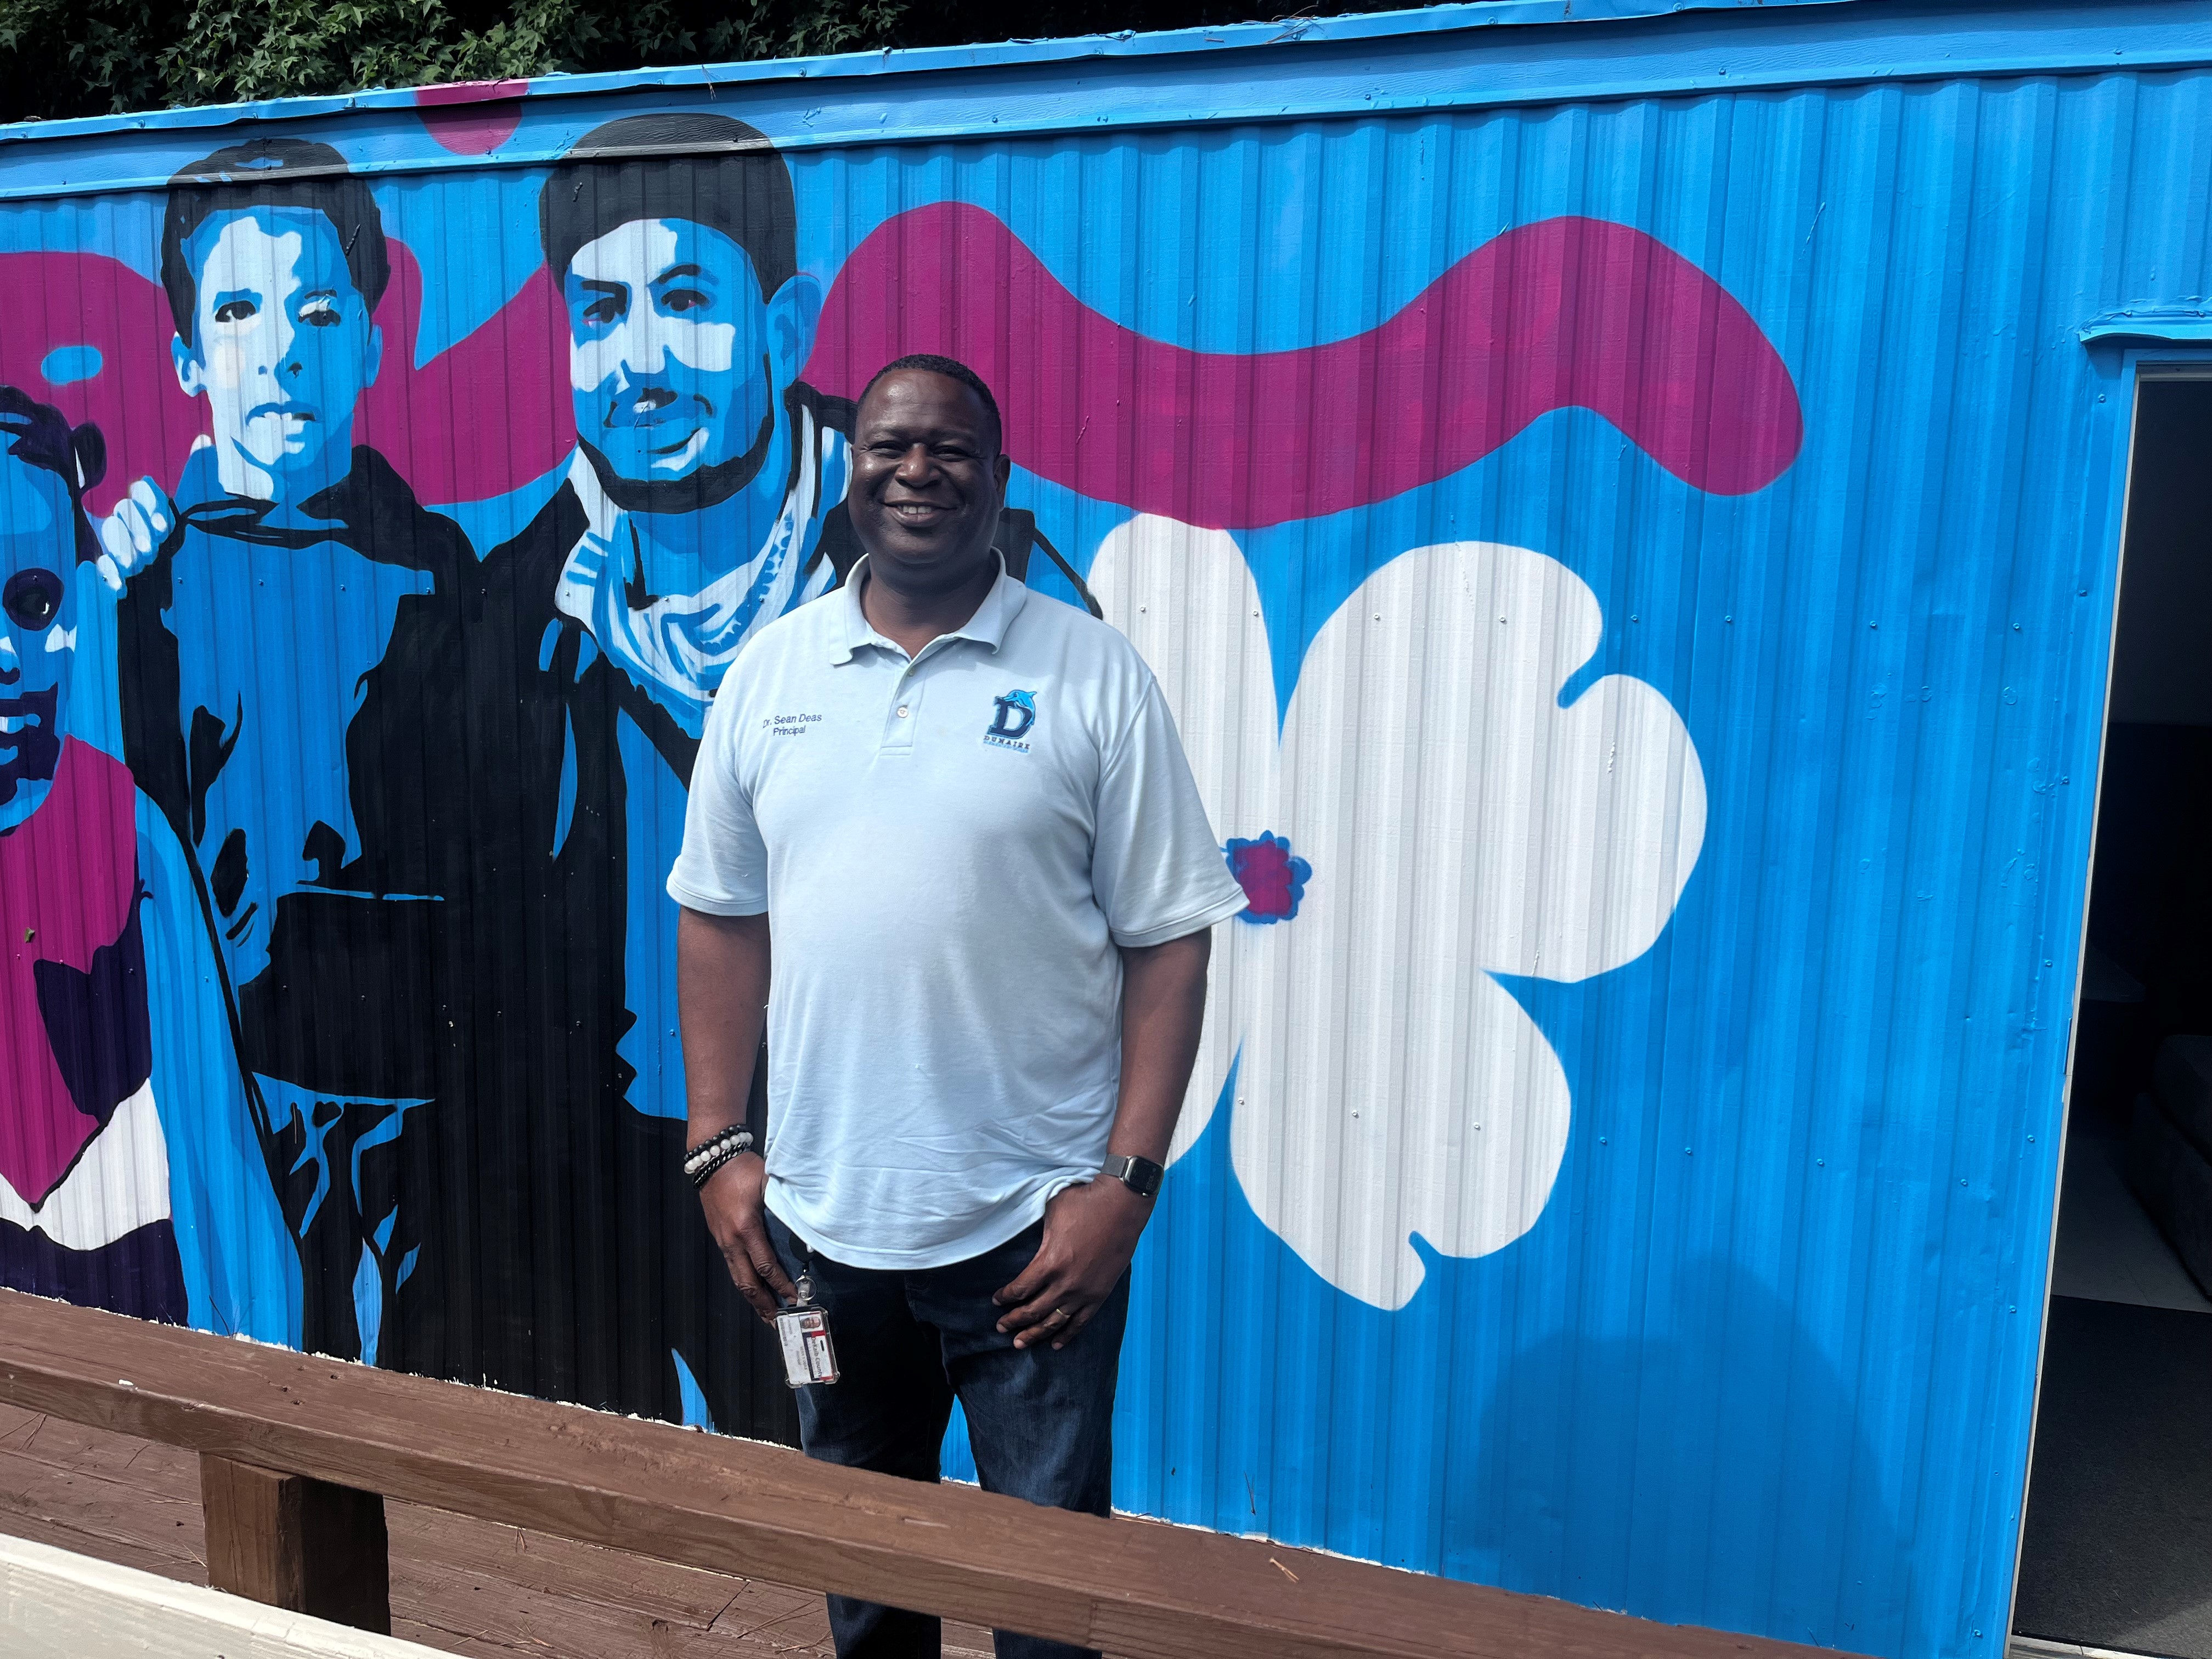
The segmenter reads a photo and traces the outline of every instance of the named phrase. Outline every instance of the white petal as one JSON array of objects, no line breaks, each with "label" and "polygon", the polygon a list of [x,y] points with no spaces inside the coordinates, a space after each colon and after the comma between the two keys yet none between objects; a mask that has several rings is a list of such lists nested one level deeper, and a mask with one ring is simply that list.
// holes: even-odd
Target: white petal
[{"label": "white petal", "polygon": [[1256,588],[1242,551],[1227,532],[1205,530],[1156,516],[1139,516],[1103,539],[1086,580],[1109,620],[1131,640],[1151,667],[1176,717],[1180,736],[1214,828],[1225,837],[1268,799],[1276,757],[1278,714],[1270,647]]},{"label": "white petal", "polygon": [[1602,622],[1590,590],[1559,562],[1523,548],[1457,543],[1407,552],[1373,575],[1323,628],[1305,658],[1284,727],[1278,829],[1312,867],[1303,909],[1240,957],[1236,999],[1247,1021],[1231,1152],[1255,1212],[1334,1285],[1382,1308],[1403,1306],[1423,1276],[1413,1234],[1449,1255],[1480,1255],[1510,1243],[1542,1214],[1566,1142],[1571,1101],[1557,1056],[1493,971],[1576,980],[1634,958],[1666,925],[1703,840],[1703,779],[1685,728],[1656,690],[1624,677],[1608,677],[1563,708],[1559,691],[1596,649]]},{"label": "white petal", "polygon": [[[1563,708],[1559,691],[1595,651],[1603,625],[1594,594],[1565,565],[1528,549],[1466,542],[1412,550],[1376,573],[1322,630],[1304,663],[1284,734],[1284,763],[1300,834],[1351,837],[1364,857],[1389,859],[1376,879],[1425,917],[1420,946],[1506,973],[1574,981],[1626,963],[1647,951],[1667,923],[1701,848],[1706,807],[1702,773],[1686,727],[1656,690],[1623,675],[1604,678]],[[1316,892],[1329,878],[1331,860],[1315,860]]]},{"label": "white petal", "polygon": [[[1257,592],[1242,552],[1229,534],[1142,515],[1117,528],[1100,544],[1087,580],[1109,619],[1128,636],[1153,670],[1171,709],[1217,838],[1255,837],[1273,826],[1266,819],[1273,796],[1278,715],[1268,640]],[[1241,1024],[1235,992],[1237,956],[1263,928],[1235,919],[1217,927],[1205,1031],[1169,1160],[1181,1157],[1205,1130],[1237,1053]]]},{"label": "white petal", "polygon": [[1395,1310],[1410,1300],[1425,1275],[1413,1236],[1446,1256],[1474,1257],[1498,1250],[1525,1233],[1543,1212],[1565,1152],[1572,1103],[1556,1054],[1515,999],[1487,975],[1460,963],[1439,963],[1420,976],[1406,970],[1381,982],[1360,981],[1329,953],[1346,942],[1340,927],[1321,926],[1303,935],[1279,927],[1281,970],[1251,1021],[1231,1127],[1232,1158],[1243,1191],[1260,1219],[1336,1289],[1379,1308]]}]

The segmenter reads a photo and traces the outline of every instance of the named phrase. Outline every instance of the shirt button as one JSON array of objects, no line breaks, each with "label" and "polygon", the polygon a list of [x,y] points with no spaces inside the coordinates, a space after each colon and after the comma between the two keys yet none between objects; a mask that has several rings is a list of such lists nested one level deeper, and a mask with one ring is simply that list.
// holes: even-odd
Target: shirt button
[{"label": "shirt button", "polygon": [[902,719],[908,717],[909,710],[908,706],[902,705],[896,708],[896,716]]}]

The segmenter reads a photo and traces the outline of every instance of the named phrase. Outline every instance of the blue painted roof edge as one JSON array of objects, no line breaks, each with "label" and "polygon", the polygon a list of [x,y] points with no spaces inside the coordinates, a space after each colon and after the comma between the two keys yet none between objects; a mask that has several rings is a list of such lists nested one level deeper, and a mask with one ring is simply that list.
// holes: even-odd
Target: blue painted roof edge
[{"label": "blue painted roof edge", "polygon": [[[2212,8],[2203,0],[1475,0],[1415,11],[1159,33],[905,51],[475,84],[462,95],[527,103],[550,119],[491,154],[416,153],[404,133],[420,134],[418,88],[0,126],[0,146],[18,147],[22,161],[0,173],[0,201],[164,187],[179,158],[112,142],[123,135],[217,128],[252,122],[348,116],[359,124],[351,169],[373,175],[546,164],[621,100],[647,91],[711,108],[719,91],[743,88],[745,115],[783,150],[1304,118],[1904,81],[2212,66]],[[1232,74],[1218,54],[1243,52]]]},{"label": "blue painted roof edge", "polygon": [[[1802,8],[1877,4],[1881,0],[1464,0],[1414,9],[1143,33],[1133,31],[982,45],[884,50],[803,58],[536,77],[525,83],[520,97],[539,98],[625,92],[655,88],[685,88],[1043,64],[1103,58],[1144,58],[1295,44],[1338,44],[1384,40],[1486,28],[1655,21],[1696,12],[1775,12]],[[0,142],[82,137],[149,130],[224,126],[248,121],[294,119],[374,109],[415,110],[422,88],[411,86],[56,120],[0,124]],[[450,83],[447,106],[476,100],[452,95],[465,87],[483,101],[515,98],[511,82]]]},{"label": "blue painted roof edge", "polygon": [[2130,312],[2116,313],[2095,319],[2077,329],[2077,337],[2084,346],[2103,341],[2136,340],[2159,343],[2197,344],[2212,343],[2212,313],[2199,310]]}]

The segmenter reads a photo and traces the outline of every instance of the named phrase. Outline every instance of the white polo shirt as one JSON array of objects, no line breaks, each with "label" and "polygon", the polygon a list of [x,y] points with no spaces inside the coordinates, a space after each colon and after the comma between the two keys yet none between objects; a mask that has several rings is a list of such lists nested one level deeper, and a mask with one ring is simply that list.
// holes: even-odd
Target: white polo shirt
[{"label": "white polo shirt", "polygon": [[767,1206],[809,1244],[838,1262],[885,1270],[945,1266],[996,1247],[1039,1218],[1050,1196],[1100,1170],[1117,1103],[1121,979],[1117,945],[1152,945],[1210,927],[1245,906],[1204,811],[1163,694],[1134,647],[1115,629],[1000,574],[972,620],[912,658],[867,623],[859,600],[865,560],[845,587],[770,623],[733,664],[710,709],[691,783],[684,843],[666,888],[680,905],[712,915],[772,916]]}]

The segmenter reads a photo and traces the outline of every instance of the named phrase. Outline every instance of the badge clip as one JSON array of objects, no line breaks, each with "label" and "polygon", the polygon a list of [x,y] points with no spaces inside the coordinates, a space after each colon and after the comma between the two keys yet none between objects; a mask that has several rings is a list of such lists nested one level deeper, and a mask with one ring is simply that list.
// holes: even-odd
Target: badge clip
[{"label": "badge clip", "polygon": [[825,1310],[815,1304],[811,1275],[803,1273],[796,1281],[797,1302],[790,1310],[777,1316],[775,1322],[783,1358],[787,1385],[794,1389],[818,1383],[835,1383],[840,1378]]}]

